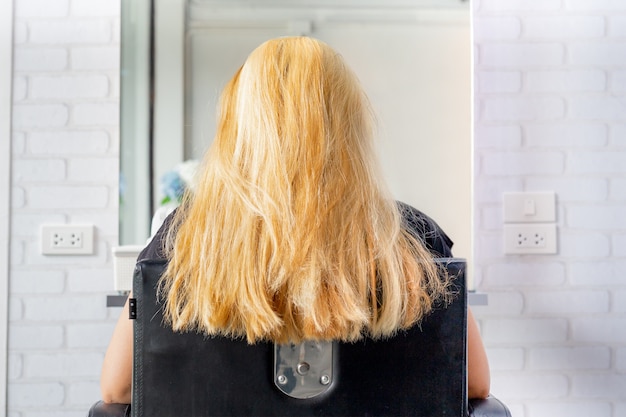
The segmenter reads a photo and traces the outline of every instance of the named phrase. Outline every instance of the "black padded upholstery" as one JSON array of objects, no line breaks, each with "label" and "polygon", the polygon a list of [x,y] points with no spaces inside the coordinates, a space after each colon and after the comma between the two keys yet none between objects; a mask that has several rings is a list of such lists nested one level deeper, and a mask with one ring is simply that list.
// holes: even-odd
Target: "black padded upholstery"
[{"label": "black padded upholstery", "polygon": [[340,343],[336,345],[336,360],[333,385],[327,394],[312,399],[298,400],[285,396],[273,385],[273,344],[261,343],[251,346],[244,341],[221,338],[209,338],[193,333],[180,334],[163,327],[160,306],[156,301],[156,286],[165,264],[159,261],[138,262],[134,284],[134,293],[137,300],[137,318],[135,322],[135,340],[133,390],[133,416],[209,416],[213,415],[254,416],[379,415],[466,416],[465,342],[466,338],[466,295],[464,285],[463,262],[447,260],[449,272],[460,275],[455,281],[457,296],[448,308],[439,308],[420,325],[385,341],[366,340],[358,343]]},{"label": "black padded upholstery", "polygon": [[493,396],[490,396],[486,399],[472,399],[469,403],[469,412],[471,417],[491,417],[496,416],[507,417],[511,417],[511,414],[507,406],[500,400]]},{"label": "black padded upholstery", "polygon": [[131,408],[129,404],[109,404],[102,401],[97,401],[90,409],[87,417],[129,417],[131,413]]}]

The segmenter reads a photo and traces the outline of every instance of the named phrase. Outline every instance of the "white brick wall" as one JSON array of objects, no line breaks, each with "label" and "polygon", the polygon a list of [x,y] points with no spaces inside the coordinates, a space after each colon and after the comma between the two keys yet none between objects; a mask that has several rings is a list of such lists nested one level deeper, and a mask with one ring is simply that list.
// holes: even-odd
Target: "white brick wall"
[{"label": "white brick wall", "polygon": [[59,128],[63,127],[68,123],[69,113],[67,106],[62,104],[15,104],[13,107],[13,126],[15,129],[28,128]]},{"label": "white brick wall", "polygon": [[[626,415],[626,281],[626,223],[623,204],[626,199],[626,126],[624,108],[626,89],[626,3],[622,0],[473,0],[475,27],[476,128],[475,132],[477,283],[491,295],[488,307],[476,307],[493,370],[493,392],[507,402],[516,417],[577,416],[620,417]],[[98,398],[99,367],[117,311],[104,308],[104,295],[110,291],[111,266],[110,247],[117,239],[117,204],[119,20],[119,0],[16,0],[12,214],[8,416],[13,417],[84,416],[88,405]],[[501,232],[501,194],[506,191],[555,190],[558,196],[559,254],[555,256],[503,256]],[[46,258],[38,253],[39,225],[46,222],[89,222],[97,225],[95,256]]]},{"label": "white brick wall", "polygon": [[[110,249],[117,241],[117,209],[119,89],[119,33],[120,0],[15,0],[15,42],[12,160],[11,266],[10,273],[8,416],[15,417],[85,416],[89,406],[99,398],[99,376],[102,359],[119,310],[105,308],[106,296],[112,289],[112,264]],[[50,257],[39,254],[39,228],[42,223],[90,223],[96,226],[95,255]]]},{"label": "white brick wall", "polygon": [[[473,0],[475,56],[475,182],[476,261],[481,289],[491,294],[488,307],[476,307],[493,372],[492,391],[508,404],[516,417],[626,417],[626,281],[623,276],[626,269],[626,118],[626,2],[617,0]],[[557,192],[557,223],[559,227],[559,254],[551,256],[504,256],[502,246],[502,192],[531,190]]]},{"label": "white brick wall", "polygon": [[108,44],[112,39],[112,27],[110,19],[76,19],[73,16],[67,19],[57,20],[31,20],[29,26],[29,41],[33,44],[52,45],[65,44],[69,45],[74,44]]},{"label": "white brick wall", "polygon": [[68,50],[63,48],[29,48],[25,47],[16,49],[14,67],[15,71],[31,71],[35,72],[50,71],[61,71],[67,68],[68,56]]},{"label": "white brick wall", "polygon": [[68,14],[69,6],[69,0],[21,0],[16,2],[15,15],[20,18],[24,17],[29,18],[38,17],[45,18],[64,17]]}]

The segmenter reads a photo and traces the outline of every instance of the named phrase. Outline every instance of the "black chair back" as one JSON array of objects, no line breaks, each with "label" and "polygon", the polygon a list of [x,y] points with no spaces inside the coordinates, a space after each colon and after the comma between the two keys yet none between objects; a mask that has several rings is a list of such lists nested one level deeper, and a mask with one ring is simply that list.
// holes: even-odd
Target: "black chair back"
[{"label": "black chair back", "polygon": [[356,343],[332,343],[333,360],[331,373],[321,376],[321,383],[328,386],[325,392],[312,398],[296,399],[285,394],[279,389],[280,383],[289,384],[293,379],[276,375],[275,348],[271,343],[248,344],[244,341],[216,337],[210,338],[194,333],[176,333],[163,325],[162,307],[157,300],[156,287],[165,266],[165,262],[139,261],[135,271],[133,292],[137,302],[134,329],[134,347],[132,416],[190,417],[207,416],[435,416],[467,417],[466,356],[467,300],[464,275],[465,261],[458,259],[440,259],[440,263],[455,277],[453,286],[456,294],[453,302],[445,308],[440,306],[418,326],[385,340],[377,341],[369,339]]}]

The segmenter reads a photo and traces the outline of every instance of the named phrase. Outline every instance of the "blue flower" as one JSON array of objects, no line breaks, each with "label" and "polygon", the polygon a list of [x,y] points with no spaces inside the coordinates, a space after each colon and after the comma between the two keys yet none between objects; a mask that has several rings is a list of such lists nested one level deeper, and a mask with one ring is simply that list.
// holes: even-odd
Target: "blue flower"
[{"label": "blue flower", "polygon": [[180,203],[185,190],[185,184],[180,175],[177,171],[168,171],[162,176],[161,181],[161,191],[165,197],[162,199],[161,204],[166,204],[170,202],[175,202]]},{"label": "blue flower", "polygon": [[179,164],[172,170],[165,173],[161,178],[160,184],[161,186],[161,191],[164,196],[161,201],[161,205],[168,205],[172,203],[177,205],[181,203],[184,193],[188,190],[193,191],[195,188],[195,176],[199,163],[195,160],[188,160]]}]

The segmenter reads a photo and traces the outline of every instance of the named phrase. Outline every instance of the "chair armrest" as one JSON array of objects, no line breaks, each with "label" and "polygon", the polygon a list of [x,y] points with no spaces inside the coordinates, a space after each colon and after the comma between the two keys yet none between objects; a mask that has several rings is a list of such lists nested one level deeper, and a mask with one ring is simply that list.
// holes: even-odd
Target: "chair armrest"
[{"label": "chair armrest", "polygon": [[470,399],[468,409],[470,417],[511,417],[511,413],[507,406],[494,396],[490,395],[485,399]]},{"label": "chair armrest", "polygon": [[88,417],[130,417],[130,408],[131,408],[129,404],[124,404],[106,403],[102,401],[98,401],[89,409]]},{"label": "chair armrest", "polygon": [[[469,417],[511,417],[510,411],[505,404],[495,397],[490,395],[487,399],[473,399],[469,400]],[[90,408],[88,417],[129,417],[131,408],[129,404],[110,404],[102,401],[98,401]]]}]

